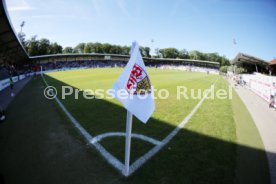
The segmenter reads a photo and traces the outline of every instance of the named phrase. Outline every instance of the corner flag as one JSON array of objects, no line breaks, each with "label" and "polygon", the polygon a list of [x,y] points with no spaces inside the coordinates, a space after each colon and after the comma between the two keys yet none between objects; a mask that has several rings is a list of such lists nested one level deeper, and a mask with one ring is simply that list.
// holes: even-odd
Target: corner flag
[{"label": "corner flag", "polygon": [[[124,107],[144,123],[146,123],[154,111],[155,107],[153,96],[153,92],[151,84],[146,68],[139,50],[139,45],[135,42],[134,42],[131,49],[131,56],[129,61],[122,73],[118,79],[113,86],[113,88],[115,91],[115,98],[119,100],[124,106]],[[118,95],[118,93],[124,91],[127,95]]]},{"label": "corner flag", "polygon": [[[125,149],[125,166],[124,175],[129,176],[130,171],[129,166],[130,160],[131,140],[132,118],[132,113],[140,120],[144,123],[146,123],[154,111],[155,107],[153,96],[153,92],[151,84],[146,68],[139,50],[139,45],[135,42],[133,42],[131,50],[131,56],[129,61],[118,79],[113,86],[115,93],[115,98],[119,100],[124,106],[127,110],[126,132]],[[120,92],[125,92],[126,95],[122,96]]]}]

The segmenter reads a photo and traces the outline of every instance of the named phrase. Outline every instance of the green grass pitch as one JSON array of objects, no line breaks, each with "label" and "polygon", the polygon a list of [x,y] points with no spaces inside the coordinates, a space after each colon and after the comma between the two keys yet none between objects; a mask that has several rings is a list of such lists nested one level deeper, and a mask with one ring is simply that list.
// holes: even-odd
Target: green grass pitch
[{"label": "green grass pitch", "polygon": [[[171,142],[126,180],[129,180],[135,183],[160,181],[161,182],[201,183],[209,182],[214,183],[218,182],[229,183],[247,181],[249,174],[251,177],[254,172],[258,173],[260,170],[248,169],[246,164],[237,161],[238,157],[244,155],[245,149],[247,153],[259,152],[264,157],[263,151],[263,146],[253,121],[237,95],[233,92],[233,100],[229,99],[224,99],[206,100],[197,112],[183,129],[175,136]],[[149,69],[149,75],[153,86],[157,89],[166,89],[170,92],[169,99],[156,99],[156,109],[152,117],[146,125],[134,118],[133,125],[133,133],[145,135],[158,140],[162,140],[186,117],[199,101],[196,99],[188,99],[181,98],[179,101],[176,97],[176,86],[184,86],[189,89],[202,90],[209,88],[218,79],[214,90],[223,89],[228,90],[228,84],[223,78],[217,75],[208,75],[205,73],[199,73],[183,72],[171,70]],[[76,101],[74,94],[61,101],[66,107],[88,132],[95,136],[103,133],[112,132],[125,132],[125,123],[126,111],[117,100],[103,99],[104,100],[97,99],[89,100],[82,98],[82,92],[80,92]],[[58,90],[60,99],[61,85],[69,85],[77,89],[109,89],[121,73],[123,69],[87,69],[85,70],[80,70],[51,73],[47,74],[46,79],[50,85],[55,86]],[[124,137],[109,137],[100,142],[109,152],[115,156],[122,162],[124,162]],[[136,139],[132,139],[131,163],[141,156],[154,146],[149,143]],[[250,129],[251,133],[256,134],[253,140],[249,140],[242,142],[237,135],[247,136],[241,133],[246,130]],[[258,165],[262,165],[267,172],[266,159],[262,158],[253,161]],[[255,177],[260,181],[267,181],[267,174]],[[240,129],[238,123],[247,123]],[[244,114],[238,113],[245,110]],[[256,159],[250,157],[246,159]]]},{"label": "green grass pitch", "polygon": [[[43,94],[45,85],[41,77],[36,75],[14,99],[7,110],[7,119],[0,130],[1,145],[5,148],[0,154],[0,171],[11,181],[15,183],[26,182],[35,183],[39,182],[50,183],[114,183],[203,183],[269,183],[269,171],[262,141],[251,117],[241,100],[233,90],[233,99],[215,100],[206,99],[198,110],[188,122],[168,144],[131,175],[126,178],[110,165],[95,148],[89,146],[78,130],[74,127],[55,101],[46,99]],[[170,70],[153,69],[149,68],[149,75],[153,86],[158,89],[167,89],[170,93],[169,99],[156,99],[156,109],[150,120],[145,125],[134,118],[133,124],[133,133],[144,135],[160,141],[166,137],[191,111],[200,100],[188,99],[176,100],[176,86],[184,86],[190,89],[206,89],[217,80],[214,90],[228,89],[228,84],[221,76],[202,73],[185,72]],[[61,102],[87,131],[93,136],[109,132],[125,132],[126,120],[126,111],[117,100],[103,99],[88,100],[83,98],[81,90],[76,101],[73,95],[67,97]],[[72,86],[76,89],[110,89],[123,69],[102,68],[65,71],[45,74],[45,78],[49,84],[56,87],[59,93],[58,97],[61,99],[61,86],[66,85]],[[124,162],[124,137],[109,137],[100,141],[101,145],[119,160]],[[131,163],[149,151],[155,145],[138,139],[133,138],[131,148]]]}]

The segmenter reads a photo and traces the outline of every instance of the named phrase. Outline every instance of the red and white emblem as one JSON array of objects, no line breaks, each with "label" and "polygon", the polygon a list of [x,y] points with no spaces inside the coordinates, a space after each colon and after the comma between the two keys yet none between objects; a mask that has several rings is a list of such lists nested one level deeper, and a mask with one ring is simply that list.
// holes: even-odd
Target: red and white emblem
[{"label": "red and white emblem", "polygon": [[143,68],[139,66],[139,65],[135,63],[132,69],[128,80],[126,86],[127,91],[131,94],[136,94],[134,95],[140,94],[138,95],[149,93],[151,93],[151,84],[149,78],[147,74],[143,69]]}]

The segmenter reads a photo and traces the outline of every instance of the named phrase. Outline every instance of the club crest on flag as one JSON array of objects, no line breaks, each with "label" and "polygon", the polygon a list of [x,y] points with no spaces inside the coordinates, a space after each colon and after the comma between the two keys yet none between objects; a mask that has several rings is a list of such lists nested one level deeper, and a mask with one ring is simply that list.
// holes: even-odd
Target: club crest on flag
[{"label": "club crest on flag", "polygon": [[131,72],[126,85],[126,90],[127,90],[129,94],[139,95],[150,94],[151,92],[151,84],[149,78],[147,74],[143,69],[142,67],[135,63],[131,70]]},{"label": "club crest on flag", "polygon": [[129,60],[123,71],[112,87],[114,91],[115,97],[118,100],[122,103],[124,107],[141,121],[145,123],[148,121],[154,111],[155,107],[154,98],[154,91],[152,87],[148,72],[147,71],[142,56],[140,52],[138,42],[133,42],[131,50],[131,55]]}]

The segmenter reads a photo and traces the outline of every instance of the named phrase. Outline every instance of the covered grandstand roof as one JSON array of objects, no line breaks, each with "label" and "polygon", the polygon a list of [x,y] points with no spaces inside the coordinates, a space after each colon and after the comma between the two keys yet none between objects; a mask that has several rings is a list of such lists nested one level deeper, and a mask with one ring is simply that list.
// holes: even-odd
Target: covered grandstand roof
[{"label": "covered grandstand roof", "polygon": [[238,53],[236,57],[231,61],[231,63],[236,65],[241,66],[246,69],[248,73],[255,72],[268,73],[269,71],[269,62],[266,61],[262,59],[246,54],[242,53]]},{"label": "covered grandstand roof", "polygon": [[0,63],[6,62],[11,63],[23,62],[28,60],[29,59],[28,55],[23,47],[14,31],[14,30],[10,22],[10,19],[7,10],[5,2],[5,0],[1,0],[0,5]]},{"label": "covered grandstand roof", "polygon": [[161,60],[166,61],[177,61],[175,62],[180,61],[188,61],[196,63],[205,63],[209,64],[218,65],[219,67],[220,63],[211,61],[200,60],[186,59],[180,59],[166,58],[149,58],[154,61],[154,60],[163,61]]},{"label": "covered grandstand roof", "polygon": [[37,60],[43,59],[58,58],[70,58],[83,57],[87,57],[102,56],[102,57],[107,56],[112,56],[121,57],[125,58],[126,56],[128,59],[129,55],[110,54],[93,53],[71,53],[69,54],[59,54],[43,55],[35,56],[31,56],[30,59]]},{"label": "covered grandstand roof", "polygon": [[[75,53],[71,53],[73,54],[60,54],[48,55],[34,56],[30,57],[30,59],[36,62],[62,61],[75,60],[96,60],[94,59],[101,60],[115,60],[128,61],[128,60],[130,56],[129,55],[109,54],[88,53],[87,54],[79,53],[81,54]],[[219,67],[221,63],[216,62],[199,60],[186,59],[182,59],[162,58],[147,58],[145,57],[143,58],[145,62],[170,62],[171,64],[179,62],[184,63],[199,64],[197,65],[208,66]]]},{"label": "covered grandstand roof", "polygon": [[243,63],[254,64],[263,65],[268,66],[269,63],[266,61],[262,59],[252,56],[251,56],[247,54],[242,53],[238,53],[236,57],[230,62],[233,64]]}]

